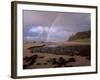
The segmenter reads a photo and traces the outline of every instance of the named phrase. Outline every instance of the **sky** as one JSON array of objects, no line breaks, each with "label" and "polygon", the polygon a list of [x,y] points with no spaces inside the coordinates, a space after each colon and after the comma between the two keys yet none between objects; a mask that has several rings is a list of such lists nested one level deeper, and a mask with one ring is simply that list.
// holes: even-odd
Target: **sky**
[{"label": "sky", "polygon": [[90,13],[83,13],[67,12],[61,12],[45,11],[40,11],[28,10],[24,10],[23,13],[23,36],[25,41],[64,41],[68,40],[69,37],[77,32],[86,31],[90,30],[90,25],[91,21],[90,17],[91,19]]}]

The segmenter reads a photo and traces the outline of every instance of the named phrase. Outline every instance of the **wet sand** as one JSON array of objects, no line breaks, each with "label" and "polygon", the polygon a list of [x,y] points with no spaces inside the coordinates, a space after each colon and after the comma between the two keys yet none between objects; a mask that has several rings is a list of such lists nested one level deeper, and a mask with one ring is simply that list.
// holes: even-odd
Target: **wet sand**
[{"label": "wet sand", "polygon": [[[84,66],[88,66],[92,65],[89,63],[91,62],[90,55],[90,45],[88,44],[83,43],[79,44],[75,43],[72,45],[72,43],[68,45],[68,43],[61,44],[61,43],[57,45],[58,46],[51,44],[53,45],[50,45],[51,43],[45,45],[42,43],[43,44],[31,43],[27,43],[29,44],[24,44],[23,63],[23,69],[28,69],[43,68],[49,68],[64,67],[71,67]],[[57,44],[56,42],[55,44]],[[48,46],[49,45],[51,46]]]}]

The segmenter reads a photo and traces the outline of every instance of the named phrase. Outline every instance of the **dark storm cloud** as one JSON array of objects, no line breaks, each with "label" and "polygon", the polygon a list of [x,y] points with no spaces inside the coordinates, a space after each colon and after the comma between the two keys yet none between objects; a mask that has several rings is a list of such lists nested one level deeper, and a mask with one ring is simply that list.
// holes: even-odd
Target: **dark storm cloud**
[{"label": "dark storm cloud", "polygon": [[37,26],[41,25],[42,26],[51,26],[51,25],[55,19],[55,18],[57,14],[51,13],[51,14],[47,12],[44,12],[40,11],[42,12],[38,11],[23,11],[24,15],[23,14],[24,18],[24,27],[27,27],[28,25],[28,27],[33,25]]}]

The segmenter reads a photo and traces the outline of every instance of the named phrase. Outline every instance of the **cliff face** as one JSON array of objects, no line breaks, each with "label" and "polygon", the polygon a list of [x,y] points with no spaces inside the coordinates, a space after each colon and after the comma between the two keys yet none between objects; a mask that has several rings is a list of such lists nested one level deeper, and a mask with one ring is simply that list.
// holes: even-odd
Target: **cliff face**
[{"label": "cliff face", "polygon": [[91,36],[91,32],[89,31],[85,31],[83,32],[78,32],[74,35],[71,36],[68,41],[69,41],[82,40],[88,41],[86,40],[90,41]]}]

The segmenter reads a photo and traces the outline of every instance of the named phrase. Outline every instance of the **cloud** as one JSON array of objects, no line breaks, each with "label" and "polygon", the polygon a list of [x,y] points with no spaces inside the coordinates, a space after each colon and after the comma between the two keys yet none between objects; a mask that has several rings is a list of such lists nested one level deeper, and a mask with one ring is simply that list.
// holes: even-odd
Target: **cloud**
[{"label": "cloud", "polygon": [[35,33],[33,32],[38,32],[38,29],[35,27],[33,27],[29,29],[29,32]]},{"label": "cloud", "polygon": [[57,31],[55,32],[49,32],[47,39],[49,41],[63,41],[64,39],[64,41],[68,40],[68,38],[72,35],[76,33],[71,32],[61,31]]},{"label": "cloud", "polygon": [[24,27],[28,27],[33,25],[37,26],[41,25],[42,26],[51,26],[51,25],[55,19],[56,15],[57,14],[51,13],[50,13],[42,11],[31,11],[27,10],[29,11],[26,10],[24,12],[23,10],[24,16],[23,15],[24,21]]},{"label": "cloud", "polygon": [[26,36],[25,38],[24,36],[24,41],[45,41],[47,39],[44,37],[37,37],[39,36],[35,37],[31,36]]},{"label": "cloud", "polygon": [[[26,37],[28,36],[29,38],[27,39],[32,40],[31,39],[37,40],[41,39],[39,38],[40,36],[42,40],[46,39],[47,37],[47,39],[52,41],[53,40],[66,40],[70,37],[69,36],[77,32],[90,30],[91,24],[90,26],[91,22],[91,17],[89,13],[74,13],[70,12],[62,13],[64,12],[60,13],[47,11],[26,11],[25,9],[24,14],[24,22],[23,20],[24,24],[24,37]],[[28,38],[24,38],[26,39]]]}]

